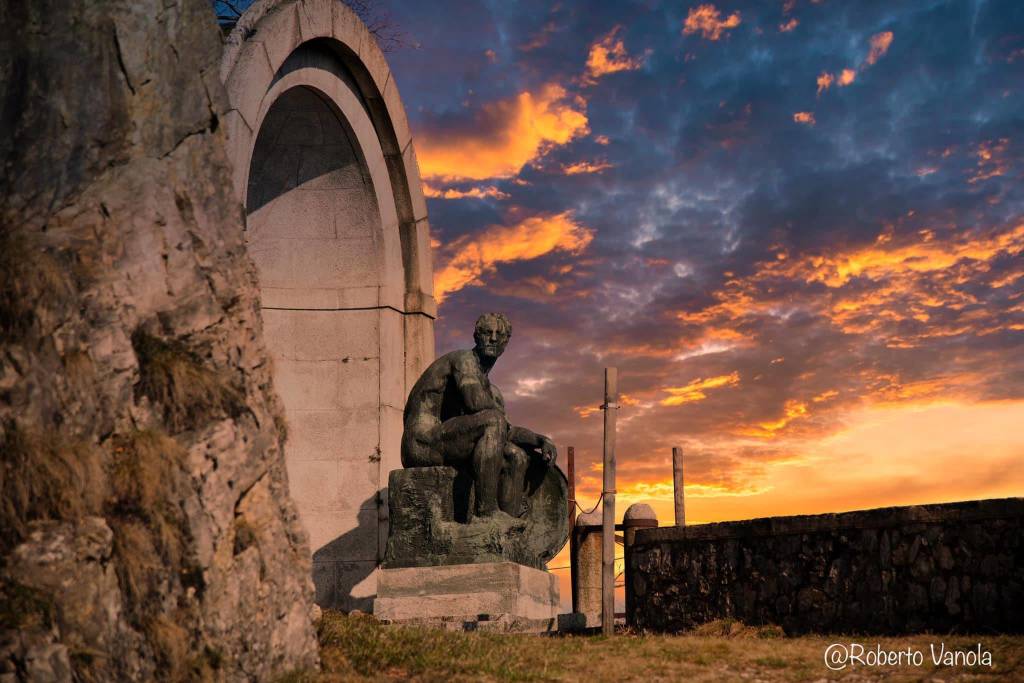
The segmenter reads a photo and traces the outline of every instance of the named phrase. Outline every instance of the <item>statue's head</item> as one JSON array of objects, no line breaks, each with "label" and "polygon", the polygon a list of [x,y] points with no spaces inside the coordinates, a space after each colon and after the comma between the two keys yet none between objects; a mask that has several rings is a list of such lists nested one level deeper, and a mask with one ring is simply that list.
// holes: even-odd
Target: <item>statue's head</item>
[{"label": "statue's head", "polygon": [[485,313],[477,319],[474,331],[475,349],[482,358],[496,359],[503,353],[511,337],[512,327],[508,318],[503,313]]}]

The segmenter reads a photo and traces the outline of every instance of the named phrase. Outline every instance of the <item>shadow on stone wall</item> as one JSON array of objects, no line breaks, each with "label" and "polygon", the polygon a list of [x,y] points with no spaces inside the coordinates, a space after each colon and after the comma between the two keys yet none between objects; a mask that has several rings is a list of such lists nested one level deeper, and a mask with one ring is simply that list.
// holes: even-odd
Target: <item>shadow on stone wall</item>
[{"label": "shadow on stone wall", "polygon": [[313,553],[313,576],[316,592],[315,602],[321,607],[350,611],[356,609],[371,612],[376,590],[375,571],[378,565],[377,553],[379,524],[378,519],[378,497],[376,494],[361,502],[357,516],[357,526],[319,548]]},{"label": "shadow on stone wall", "polygon": [[343,189],[361,190],[371,197],[373,192],[366,187],[368,176],[353,133],[345,120],[333,110],[323,96],[308,87],[295,87],[286,91],[271,106],[258,135],[252,158],[246,204],[248,213],[252,214],[275,199],[297,188],[310,190]]}]

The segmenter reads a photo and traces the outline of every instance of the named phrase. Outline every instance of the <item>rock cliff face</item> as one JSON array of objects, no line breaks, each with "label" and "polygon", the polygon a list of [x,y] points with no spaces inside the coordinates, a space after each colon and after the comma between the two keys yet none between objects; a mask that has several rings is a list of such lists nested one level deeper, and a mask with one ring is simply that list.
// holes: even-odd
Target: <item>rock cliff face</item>
[{"label": "rock cliff face", "polygon": [[232,195],[220,117],[227,105],[217,73],[221,42],[208,0],[39,0],[0,3],[0,367],[0,680],[247,680],[317,664],[308,548],[288,492],[282,452],[285,429],[262,336],[255,272],[243,246],[243,212]]}]

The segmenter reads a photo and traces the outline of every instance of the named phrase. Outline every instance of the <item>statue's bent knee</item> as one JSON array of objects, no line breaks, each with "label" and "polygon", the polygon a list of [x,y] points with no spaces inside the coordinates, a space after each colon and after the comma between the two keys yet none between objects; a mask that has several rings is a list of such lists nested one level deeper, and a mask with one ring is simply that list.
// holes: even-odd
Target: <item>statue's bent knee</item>
[{"label": "statue's bent knee", "polygon": [[507,421],[505,416],[501,411],[494,409],[487,409],[479,413],[483,419],[485,424],[490,427],[494,427],[503,428],[507,427]]},{"label": "statue's bent knee", "polygon": [[529,456],[522,448],[512,443],[508,443],[505,448],[504,455],[509,466],[514,469],[523,469],[527,467],[529,462]]}]

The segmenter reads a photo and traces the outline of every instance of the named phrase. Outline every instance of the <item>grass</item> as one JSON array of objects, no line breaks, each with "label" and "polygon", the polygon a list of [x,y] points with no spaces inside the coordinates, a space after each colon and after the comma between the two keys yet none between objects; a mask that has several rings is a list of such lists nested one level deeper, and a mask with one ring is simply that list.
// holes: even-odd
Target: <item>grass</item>
[{"label": "grass", "polygon": [[171,681],[205,680],[211,676],[207,658],[192,651],[196,644],[189,627],[198,620],[194,604],[181,603],[170,613],[152,607],[158,605],[175,582],[202,590],[201,575],[191,554],[187,524],[178,503],[185,495],[184,449],[163,431],[141,430],[113,436],[109,443],[110,457],[108,466],[109,488],[107,519],[114,533],[115,566],[126,602],[126,614],[131,624],[142,632],[153,649],[163,679]]},{"label": "grass", "polygon": [[139,330],[132,335],[132,343],[139,361],[140,379],[137,390],[162,411],[165,424],[172,433],[200,427],[219,417],[236,417],[247,410],[243,394],[233,386],[226,373],[209,367],[199,356],[179,341],[160,339]]},{"label": "grass", "polygon": [[97,452],[86,443],[65,437],[58,432],[45,432],[20,426],[14,421],[8,421],[0,431],[0,549],[8,549],[23,539],[27,531],[27,522],[38,519],[67,520],[94,513],[100,508],[101,493],[96,482],[102,482],[101,464]]},{"label": "grass", "polygon": [[[852,636],[810,636],[787,638],[776,628],[748,627],[732,622],[716,622],[684,636],[621,634],[611,638],[600,636],[563,636],[551,637],[451,632],[416,627],[382,626],[369,615],[345,615],[327,610],[318,625],[323,669],[320,673],[295,672],[280,679],[282,683],[324,683],[368,681],[584,681],[588,683],[631,681],[755,681],[882,680],[911,681],[978,681],[1024,679],[1024,636],[958,636],[924,635],[901,637]],[[924,665],[831,671],[824,666],[824,651],[832,642],[861,643],[868,649],[878,644],[888,650],[915,648],[924,652]],[[944,643],[947,648],[971,649],[978,643],[992,654],[994,667],[947,667],[933,666],[928,645]]]},{"label": "grass", "polygon": [[[67,270],[50,251],[31,243],[27,237],[5,228],[0,230],[0,342],[21,342],[41,321],[41,316],[46,317],[46,307],[53,304],[60,305],[73,295],[72,285],[67,275]],[[36,328],[36,334],[46,333]]]},{"label": "grass", "polygon": [[141,430],[113,436],[109,444],[110,460],[108,465],[109,489],[106,510],[108,522],[114,531],[114,553],[118,560],[122,586],[128,598],[129,608],[139,623],[145,621],[150,600],[159,598],[166,576],[181,573],[185,560],[187,541],[184,517],[179,507],[183,484],[184,451],[176,441],[164,433],[154,430]]}]

